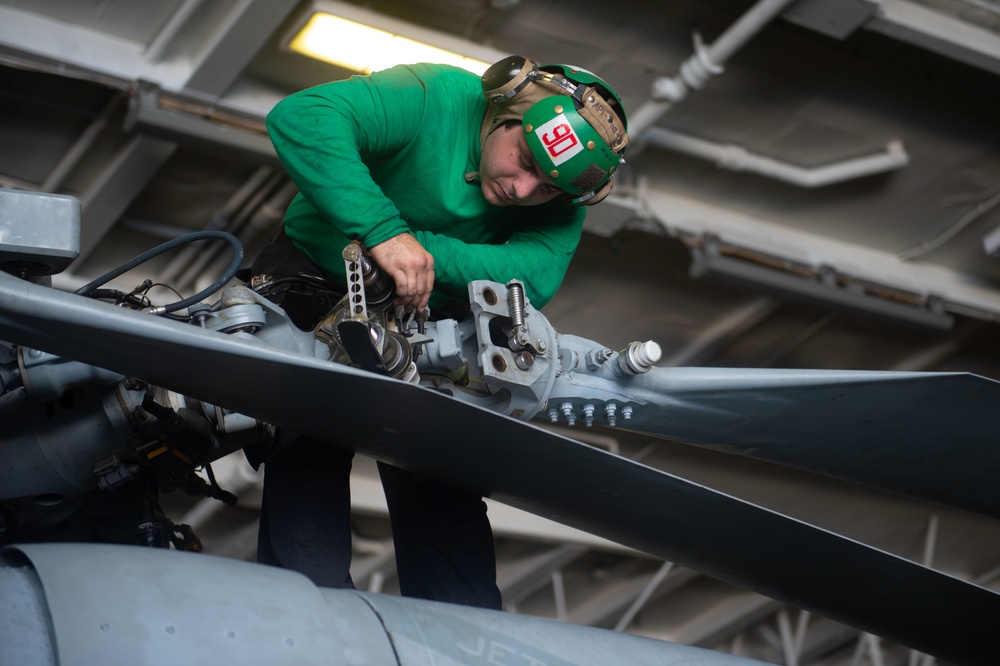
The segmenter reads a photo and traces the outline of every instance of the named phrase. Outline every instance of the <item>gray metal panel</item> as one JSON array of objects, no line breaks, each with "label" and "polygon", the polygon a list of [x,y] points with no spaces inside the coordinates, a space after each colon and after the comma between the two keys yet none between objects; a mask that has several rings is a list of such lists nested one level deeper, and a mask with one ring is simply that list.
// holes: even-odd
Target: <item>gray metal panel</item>
[{"label": "gray metal panel", "polygon": [[30,264],[36,266],[36,275],[48,275],[60,272],[79,256],[80,240],[80,203],[74,197],[59,195],[0,189],[0,268],[5,264]]},{"label": "gray metal panel", "polygon": [[0,663],[21,665],[118,663],[139,664],[327,664],[334,666],[465,664],[547,664],[552,666],[623,663],[640,665],[701,664],[708,666],[751,666],[757,662],[711,651],[621,633],[488,610],[346,590],[317,588],[300,574],[277,568],[204,555],[122,545],[68,544],[32,544],[0,550],[0,638]]},{"label": "gray metal panel", "polygon": [[324,595],[305,576],[291,571],[198,554],[156,549],[88,544],[34,544],[16,548],[25,554],[40,581],[61,666],[112,663],[147,664],[177,663],[212,666],[222,663],[347,665],[394,664],[398,663],[380,622],[366,603],[353,594]]},{"label": "gray metal panel", "polygon": [[56,656],[54,652],[54,641],[48,619],[48,608],[44,602],[42,589],[36,573],[19,553],[9,551],[0,555],[0,631],[0,662],[7,664],[19,664],[37,666],[56,666]]},{"label": "gray metal panel", "polygon": [[758,662],[697,648],[605,630],[519,615],[391,596],[363,594],[377,612],[399,653],[401,666],[430,665],[443,663],[452,664],[512,664],[562,666],[589,664],[618,664],[664,666],[696,663],[705,666],[750,666]]}]

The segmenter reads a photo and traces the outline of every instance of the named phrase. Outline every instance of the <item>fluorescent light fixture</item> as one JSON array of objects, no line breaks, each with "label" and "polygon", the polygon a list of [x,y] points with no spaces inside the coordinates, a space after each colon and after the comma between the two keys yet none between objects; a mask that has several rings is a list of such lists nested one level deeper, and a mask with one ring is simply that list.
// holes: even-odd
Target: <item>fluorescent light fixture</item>
[{"label": "fluorescent light fixture", "polygon": [[385,30],[334,15],[330,13],[318,11],[311,16],[303,28],[293,37],[288,46],[293,51],[358,72],[369,73],[400,64],[409,64],[424,62],[451,64],[481,75],[489,67],[488,63],[428,44]]}]

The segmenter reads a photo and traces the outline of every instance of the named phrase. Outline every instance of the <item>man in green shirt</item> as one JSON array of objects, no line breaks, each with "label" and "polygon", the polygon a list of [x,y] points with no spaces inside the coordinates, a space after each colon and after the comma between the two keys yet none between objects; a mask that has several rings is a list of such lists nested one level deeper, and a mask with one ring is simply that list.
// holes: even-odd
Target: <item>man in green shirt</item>
[{"label": "man in green shirt", "polygon": [[[253,273],[280,277],[282,273],[305,272],[346,284],[342,249],[358,240],[396,284],[396,305],[419,310],[467,300],[468,281],[521,279],[531,304],[540,309],[557,291],[580,238],[586,205],[606,197],[628,141],[621,102],[607,84],[589,72],[561,65],[541,66],[515,55],[493,65],[481,78],[451,66],[423,64],[402,66],[305,90],[281,101],[267,117],[269,134],[281,161],[300,191],[287,210],[282,231],[255,261]],[[381,463],[379,467],[390,513],[400,586],[405,595],[499,609],[492,537],[482,498]],[[325,586],[354,586],[349,575],[351,544],[349,473],[353,453],[281,431],[267,457],[257,560],[299,570]],[[305,316],[296,323],[305,328],[315,323]]]}]

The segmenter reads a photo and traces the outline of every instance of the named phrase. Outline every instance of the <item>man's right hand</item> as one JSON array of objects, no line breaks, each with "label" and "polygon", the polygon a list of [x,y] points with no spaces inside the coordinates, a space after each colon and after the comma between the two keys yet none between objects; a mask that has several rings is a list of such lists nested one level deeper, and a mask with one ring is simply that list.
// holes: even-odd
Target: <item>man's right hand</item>
[{"label": "man's right hand", "polygon": [[396,304],[412,309],[422,310],[427,304],[434,285],[434,259],[410,233],[402,233],[369,249],[371,256],[383,271],[393,278],[396,288]]}]

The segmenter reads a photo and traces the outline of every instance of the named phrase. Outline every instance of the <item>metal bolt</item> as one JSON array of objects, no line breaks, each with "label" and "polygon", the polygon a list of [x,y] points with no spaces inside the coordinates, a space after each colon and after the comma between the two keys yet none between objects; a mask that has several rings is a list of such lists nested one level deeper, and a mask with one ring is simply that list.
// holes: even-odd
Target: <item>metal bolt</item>
[{"label": "metal bolt", "polygon": [[632,416],[633,410],[632,406],[625,406],[622,410],[622,415],[625,420],[630,420]]},{"label": "metal bolt", "polygon": [[548,410],[547,414],[549,418],[552,423],[558,423],[559,417],[559,412],[554,407]]},{"label": "metal bolt", "polygon": [[565,417],[569,426],[574,426],[576,421],[576,416],[573,410],[573,405],[569,402],[565,402],[560,405],[560,408],[564,417]]},{"label": "metal bolt", "polygon": [[596,349],[587,353],[586,358],[586,362],[589,369],[594,370],[598,369],[614,355],[614,351],[608,348],[598,350]]},{"label": "metal bolt", "polygon": [[614,427],[616,424],[616,417],[617,405],[614,403],[607,403],[605,406],[605,413],[610,427]]},{"label": "metal bolt", "polygon": [[585,426],[589,428],[593,426],[594,419],[595,405],[587,403],[583,407],[583,414],[585,422]]}]

